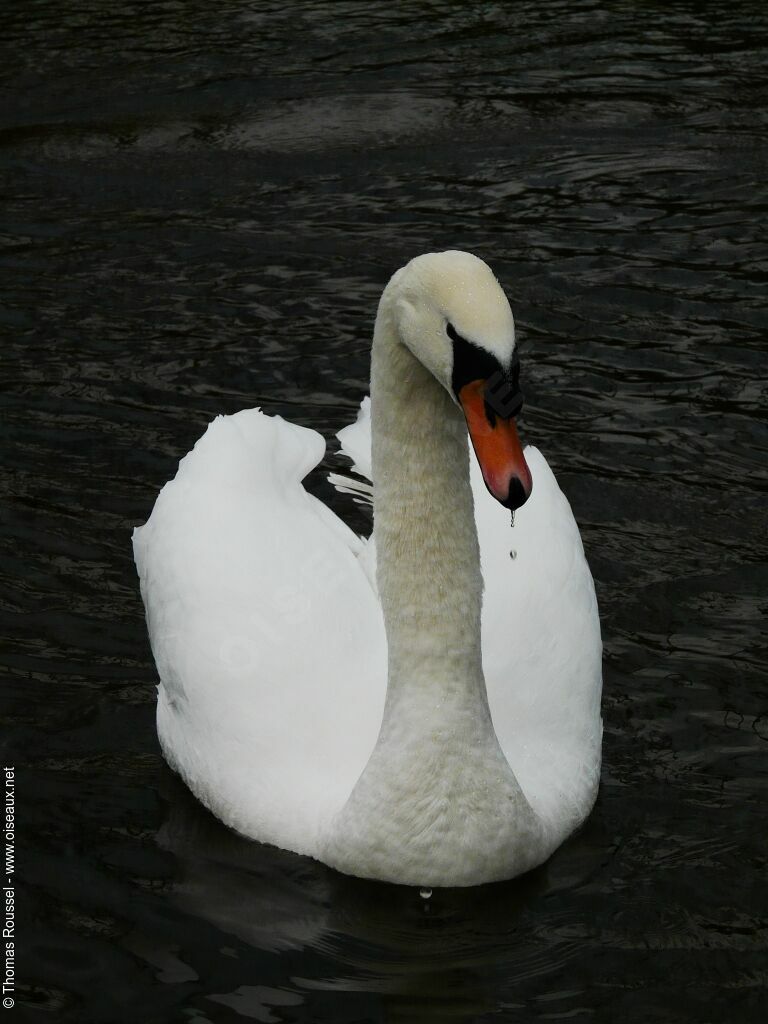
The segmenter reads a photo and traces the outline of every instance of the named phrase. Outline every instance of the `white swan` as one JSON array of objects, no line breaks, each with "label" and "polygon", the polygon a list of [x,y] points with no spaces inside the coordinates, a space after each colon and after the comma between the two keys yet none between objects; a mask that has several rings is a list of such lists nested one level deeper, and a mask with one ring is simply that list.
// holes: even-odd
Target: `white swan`
[{"label": "white swan", "polygon": [[[530,446],[523,457],[509,410],[517,407],[513,318],[505,295],[486,263],[466,253],[451,251],[419,256],[395,274],[382,295],[374,330],[370,403],[339,437],[358,470],[373,478],[376,552],[300,484],[322,457],[326,446],[319,434],[254,409],[215,419],[160,493],[149,521],[134,533],[135,555],[159,677],[157,724],[164,755],[200,800],[228,825],[250,837],[317,858],[347,873],[407,884],[467,886],[514,876],[543,862],[592,809],[600,774],[601,640],[593,585],[573,515],[542,455]],[[468,452],[467,424],[485,476]],[[513,530],[508,509],[522,504]]]}]

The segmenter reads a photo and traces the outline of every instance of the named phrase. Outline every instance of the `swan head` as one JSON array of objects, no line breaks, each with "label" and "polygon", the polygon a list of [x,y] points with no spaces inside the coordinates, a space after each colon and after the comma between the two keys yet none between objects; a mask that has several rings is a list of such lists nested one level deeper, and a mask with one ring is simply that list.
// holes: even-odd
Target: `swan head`
[{"label": "swan head", "polygon": [[463,412],[487,489],[503,506],[513,510],[523,505],[532,491],[532,480],[518,436],[515,419],[523,404],[519,383],[519,361],[516,353],[514,322],[508,300],[488,264],[470,253],[452,250],[418,256],[398,272],[392,280],[394,313],[400,340],[446,390]]}]

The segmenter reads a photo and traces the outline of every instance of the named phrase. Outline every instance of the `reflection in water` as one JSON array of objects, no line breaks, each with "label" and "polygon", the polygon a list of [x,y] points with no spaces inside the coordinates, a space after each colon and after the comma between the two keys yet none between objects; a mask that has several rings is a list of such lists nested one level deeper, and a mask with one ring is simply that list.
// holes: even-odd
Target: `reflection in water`
[{"label": "reflection in water", "polygon": [[[311,994],[349,991],[385,995],[390,1020],[470,1020],[497,1007],[495,989],[489,983],[503,963],[507,983],[559,970],[567,960],[574,939],[564,934],[559,942],[551,935],[547,950],[535,935],[526,933],[526,922],[547,893],[557,889],[546,867],[511,882],[470,889],[436,890],[425,900],[416,888],[385,885],[341,875],[316,861],[245,840],[225,828],[199,805],[179,780],[167,772],[164,779],[170,814],[157,836],[162,846],[174,854],[182,870],[169,895],[171,902],[195,919],[211,923],[233,943],[226,954],[248,962],[254,953],[312,950],[315,967],[312,976],[296,980],[295,991]],[[583,836],[572,844],[569,885],[583,884],[585,875],[596,867],[595,854]],[[247,969],[239,976],[243,984],[221,1001],[255,1013],[266,997],[251,985]],[[257,981],[261,973],[257,967],[251,980]],[[154,945],[148,955],[158,955]]]},{"label": "reflection in water", "polygon": [[[17,765],[25,899],[19,994],[47,1018],[71,1022],[390,1021],[582,1020],[749,1022],[763,1019],[766,841],[762,814],[768,733],[764,672],[766,566],[765,459],[765,38],[765,5],[745,2],[452,4],[441,0],[287,5],[271,0],[97,4],[32,0],[3,11],[0,275],[6,529],[0,564],[4,610],[4,757]],[[260,404],[328,436],[351,420],[367,385],[372,314],[386,278],[414,253],[448,247],[472,249],[491,263],[508,292],[517,319],[526,384],[525,439],[543,448],[575,510],[598,589],[606,645],[604,769],[600,797],[587,826],[532,877],[481,889],[431,894],[347,879],[311,861],[237,839],[205,814],[163,767],[153,730],[155,678],[130,551],[131,526],[145,520],[158,489],[213,416]],[[322,474],[338,464],[332,453],[307,485],[363,533],[365,513],[328,487]]]}]

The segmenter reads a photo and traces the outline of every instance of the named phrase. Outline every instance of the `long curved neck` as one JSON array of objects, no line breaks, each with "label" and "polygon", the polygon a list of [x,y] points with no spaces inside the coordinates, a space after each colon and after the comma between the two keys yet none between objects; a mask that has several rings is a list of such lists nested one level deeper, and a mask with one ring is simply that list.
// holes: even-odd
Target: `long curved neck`
[{"label": "long curved neck", "polygon": [[501,749],[491,720],[482,668],[480,637],[482,580],[469,472],[468,440],[463,417],[442,387],[400,341],[395,320],[396,276],[382,295],[374,333],[371,380],[372,456],[377,575],[388,643],[388,686],[381,730],[367,765],[322,842],[322,860],[354,874],[410,884],[467,885],[511,876],[540,862],[542,827],[529,805]]},{"label": "long curved neck", "polygon": [[480,634],[482,579],[469,473],[467,434],[463,416],[437,381],[399,340],[390,296],[385,291],[379,310],[373,340],[371,385],[374,521],[378,563],[377,576],[388,640],[389,664],[385,724],[405,695],[430,707],[432,723],[437,700],[444,713],[465,712],[490,724],[481,659]]}]

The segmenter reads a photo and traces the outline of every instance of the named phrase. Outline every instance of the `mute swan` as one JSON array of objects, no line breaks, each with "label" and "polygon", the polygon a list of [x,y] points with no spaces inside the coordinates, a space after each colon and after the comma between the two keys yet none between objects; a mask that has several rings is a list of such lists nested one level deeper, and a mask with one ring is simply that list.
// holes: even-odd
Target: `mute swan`
[{"label": "mute swan", "polygon": [[[134,550],[159,677],[157,723],[163,754],[199,799],[225,823],[249,837],[314,857],[349,874],[406,884],[463,887],[512,877],[542,863],[591,810],[598,787],[601,743],[601,639],[593,584],[573,515],[543,456],[533,447],[521,451],[513,417],[520,407],[513,317],[504,293],[486,263],[468,253],[452,251],[420,255],[394,274],[381,296],[373,337],[370,401],[338,436],[359,472],[373,479],[374,540],[361,540],[300,484],[326,451],[320,434],[253,409],[215,419],[161,492],[148,522],[134,533]],[[467,425],[476,455],[468,455]],[[509,509],[520,508],[512,529]]]}]

